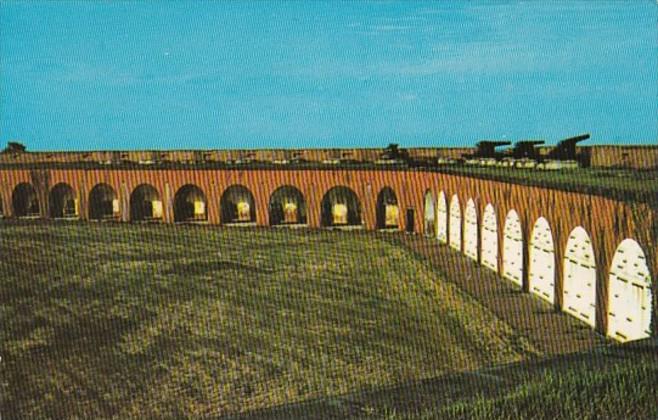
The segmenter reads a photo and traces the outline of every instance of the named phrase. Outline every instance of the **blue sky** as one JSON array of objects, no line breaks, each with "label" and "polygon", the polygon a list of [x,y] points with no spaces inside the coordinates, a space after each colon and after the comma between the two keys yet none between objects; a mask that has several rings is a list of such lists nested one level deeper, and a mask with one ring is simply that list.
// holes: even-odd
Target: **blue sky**
[{"label": "blue sky", "polygon": [[404,146],[470,146],[480,139],[544,139],[549,143],[587,131],[593,135],[589,143],[658,143],[658,8],[655,1],[498,1],[494,2],[286,1],[0,1],[0,142],[19,139],[31,150],[302,147],[379,147],[394,141]]}]

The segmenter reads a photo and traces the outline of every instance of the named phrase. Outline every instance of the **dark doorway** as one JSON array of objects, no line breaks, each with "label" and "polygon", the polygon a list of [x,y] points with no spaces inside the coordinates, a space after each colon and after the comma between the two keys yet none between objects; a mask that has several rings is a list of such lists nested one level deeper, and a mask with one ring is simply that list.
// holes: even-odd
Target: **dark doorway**
[{"label": "dark doorway", "polygon": [[175,195],[174,202],[174,218],[175,222],[193,222],[206,221],[207,217],[206,198],[204,193],[199,187],[189,184],[180,188]]},{"label": "dark doorway", "polygon": [[36,191],[32,185],[28,183],[20,183],[14,190],[12,196],[12,204],[15,217],[38,217],[40,214],[40,205]]},{"label": "dark doorway", "polygon": [[377,199],[376,216],[377,221],[376,228],[379,229],[387,229],[398,228],[399,224],[399,211],[397,199],[395,192],[389,187],[385,187],[380,192]]},{"label": "dark doorway", "polygon": [[413,233],[414,231],[415,217],[415,210],[412,208],[408,208],[406,211],[406,225],[405,229],[407,233]]},{"label": "dark doorway", "polygon": [[89,212],[91,220],[111,220],[118,216],[119,212],[119,203],[117,195],[114,189],[110,186],[106,184],[97,184],[91,191],[89,197]]},{"label": "dark doorway", "polygon": [[130,217],[131,221],[157,221],[162,219],[163,215],[163,206],[158,191],[152,185],[146,184],[142,184],[133,191],[130,198]]},{"label": "dark doorway", "polygon": [[358,198],[355,192],[347,187],[340,186],[330,189],[324,196],[321,205],[321,225],[326,227],[339,226],[357,226],[361,225],[361,206]]},{"label": "dark doorway", "polygon": [[71,186],[65,183],[60,183],[53,187],[49,196],[49,205],[50,217],[55,219],[58,218],[73,218],[78,217],[78,208],[75,192]]},{"label": "dark doorway", "polygon": [[280,225],[306,224],[306,207],[303,195],[300,190],[292,186],[283,186],[274,191],[270,199],[269,208],[270,226]]},{"label": "dark doorway", "polygon": [[239,185],[235,185],[228,188],[223,194],[220,201],[221,213],[221,224],[232,223],[252,223],[256,221],[256,213],[254,197],[250,190],[243,186]]}]

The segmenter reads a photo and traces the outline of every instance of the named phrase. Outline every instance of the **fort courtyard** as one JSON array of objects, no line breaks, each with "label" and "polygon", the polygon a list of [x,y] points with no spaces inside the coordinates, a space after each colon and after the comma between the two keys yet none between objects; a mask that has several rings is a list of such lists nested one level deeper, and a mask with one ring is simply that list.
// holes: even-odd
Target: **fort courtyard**
[{"label": "fort courtyard", "polygon": [[0,1],[0,305],[0,418],[42,419],[215,418],[260,419],[658,419],[658,244],[657,3],[653,1],[301,1]]},{"label": "fort courtyard", "polygon": [[639,147],[625,168],[614,167],[620,155],[597,147],[587,150],[587,168],[548,160],[550,149],[529,158],[486,157],[449,160],[450,149],[399,150],[393,145],[384,150],[292,151],[276,160],[277,151],[189,152],[35,153],[9,149],[0,155],[0,245],[4,327],[2,331],[3,407],[33,417],[185,416],[304,417],[537,417],[536,404],[554,406],[540,413],[550,417],[619,417],[626,413],[649,417],[655,405],[658,373],[655,339],[656,287],[657,182],[655,168],[642,168],[656,148]]},{"label": "fort courtyard", "polygon": [[658,371],[655,346],[610,347],[604,338],[578,320],[553,309],[544,301],[520,292],[515,285],[446,246],[436,249],[435,240],[395,233],[342,232],[301,229],[228,228],[187,225],[6,221],[3,225],[0,253],[11,256],[0,261],[3,328],[0,332],[2,361],[2,409],[32,417],[190,417],[232,415],[260,418],[321,417],[412,417],[535,416],[535,404],[548,405],[547,416],[616,417],[628,412],[648,416],[655,407]]}]

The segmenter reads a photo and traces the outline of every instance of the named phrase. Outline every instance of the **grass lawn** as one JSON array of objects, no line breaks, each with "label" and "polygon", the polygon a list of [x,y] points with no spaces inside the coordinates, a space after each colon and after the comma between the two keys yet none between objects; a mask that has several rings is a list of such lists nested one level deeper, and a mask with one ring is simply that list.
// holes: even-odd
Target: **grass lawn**
[{"label": "grass lawn", "polygon": [[460,166],[445,166],[441,168],[442,172],[474,176],[527,185],[532,185],[605,196],[624,201],[636,201],[658,206],[658,170],[641,170],[598,168],[584,168],[569,170],[542,170],[515,168],[495,167]]},{"label": "grass lawn", "polygon": [[3,416],[48,417],[168,417],[214,415],[244,412],[356,393],[364,393],[490,366],[520,362],[540,356],[530,343],[451,283],[444,282],[430,267],[398,247],[365,233],[79,223],[22,224],[4,223],[0,225],[0,357],[0,404]]},{"label": "grass lawn", "polygon": [[321,398],[303,403],[277,407],[242,417],[251,419],[314,418],[340,418],[353,417],[397,420],[402,419],[589,419],[658,419],[658,344],[654,342],[602,348],[585,352],[536,361],[526,361],[497,367],[440,376],[432,379],[410,382],[376,391]]}]

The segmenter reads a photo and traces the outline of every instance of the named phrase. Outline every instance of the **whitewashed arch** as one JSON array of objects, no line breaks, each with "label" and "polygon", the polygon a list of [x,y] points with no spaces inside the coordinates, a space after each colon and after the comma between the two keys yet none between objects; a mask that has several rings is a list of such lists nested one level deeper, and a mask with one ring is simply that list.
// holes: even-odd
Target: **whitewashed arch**
[{"label": "whitewashed arch", "polygon": [[438,196],[437,201],[437,212],[436,235],[439,242],[444,243],[444,244],[448,242],[448,211],[445,193],[441,191]]},{"label": "whitewashed arch", "polygon": [[529,288],[530,292],[551,303],[555,303],[555,296],[554,292],[555,284],[555,252],[554,243],[550,226],[548,222],[544,217],[540,217],[535,223],[532,232],[529,243],[529,259],[528,274]]},{"label": "whitewashed arch", "polygon": [[458,196],[456,194],[452,196],[450,207],[449,229],[449,233],[450,247],[455,248],[453,249],[461,250],[461,212],[459,200]]},{"label": "whitewashed arch", "polygon": [[519,215],[513,208],[507,214],[504,228],[503,245],[503,259],[502,276],[521,286],[522,286],[523,258],[523,235]]},{"label": "whitewashed arch", "polygon": [[572,230],[566,245],[564,261],[563,290],[563,310],[593,327],[595,326],[596,284],[596,265],[593,247],[589,236],[585,229],[579,226]]},{"label": "whitewashed arch", "polygon": [[436,216],[435,213],[435,201],[433,192],[431,190],[427,190],[425,194],[424,207],[424,231],[423,233],[427,236],[431,236],[435,229],[434,226]]},{"label": "whitewashed arch", "polygon": [[486,205],[483,215],[481,234],[481,260],[483,265],[496,271],[498,268],[497,258],[498,254],[498,237],[496,215],[494,207],[490,204]]},{"label": "whitewashed arch", "polygon": [[478,236],[477,213],[475,204],[473,200],[469,199],[466,206],[464,218],[464,251],[465,255],[472,259],[477,260],[478,256]]},{"label": "whitewashed arch", "polygon": [[638,243],[632,239],[626,239],[618,246],[612,261],[609,280],[608,309],[608,327],[607,335],[621,342],[636,340],[649,337],[652,311],[652,301],[651,282],[649,270],[644,252]]}]

